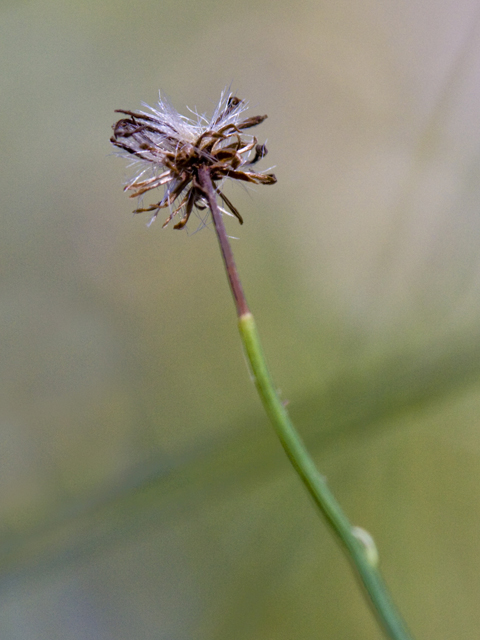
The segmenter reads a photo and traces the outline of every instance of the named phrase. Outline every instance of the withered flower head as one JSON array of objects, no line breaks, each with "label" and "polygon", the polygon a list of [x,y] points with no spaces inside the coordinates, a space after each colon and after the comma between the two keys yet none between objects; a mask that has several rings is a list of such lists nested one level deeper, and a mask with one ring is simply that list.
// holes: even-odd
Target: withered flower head
[{"label": "withered flower head", "polygon": [[[216,193],[234,216],[243,224],[241,215],[222,191],[223,182],[228,178],[254,184],[274,184],[277,178],[271,173],[256,172],[252,166],[267,154],[266,145],[258,143],[256,138],[243,132],[263,122],[267,116],[254,116],[242,120],[242,114],[247,108],[246,103],[233,95],[223,92],[211,120],[194,112],[196,120],[181,115],[166,101],[160,98],[156,108],[148,107],[151,113],[116,110],[129,117],[120,119],[113,127],[112,144],[121,150],[124,157],[133,158],[138,170],[136,177],[125,186],[125,191],[131,191],[131,197],[137,197],[162,185],[165,189],[163,198],[155,204],[136,209],[135,213],[153,211],[152,222],[157,216],[160,209],[169,207],[170,213],[163,226],[166,226],[180,211],[182,218],[173,228],[180,229],[186,225],[194,208],[204,211],[207,207],[206,199],[198,181],[198,171],[201,166],[207,167]],[[221,207],[222,212],[229,212]]]}]

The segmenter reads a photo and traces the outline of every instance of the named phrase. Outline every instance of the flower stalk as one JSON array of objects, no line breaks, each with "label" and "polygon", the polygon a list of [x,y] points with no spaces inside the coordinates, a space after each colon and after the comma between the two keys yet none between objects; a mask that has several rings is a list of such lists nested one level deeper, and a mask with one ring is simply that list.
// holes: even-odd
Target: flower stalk
[{"label": "flower stalk", "polygon": [[198,182],[203,191],[213,218],[214,226],[218,239],[226,271],[233,297],[235,302],[237,313],[239,317],[249,314],[249,309],[240,279],[229,240],[226,231],[222,216],[217,203],[213,185],[208,168],[205,166],[201,166],[198,172]]},{"label": "flower stalk", "polygon": [[291,463],[319,509],[332,529],[362,581],[374,612],[383,629],[392,640],[413,640],[402,617],[392,599],[378,569],[378,561],[371,559],[376,557],[376,550],[366,547],[362,536],[358,536],[358,527],[353,527],[329,488],[325,478],[321,475],[292,422],[284,405],[279,396],[268,369],[254,318],[247,304],[223,220],[216,201],[211,180],[207,168],[203,167],[199,172],[199,182],[205,194],[212,216],[227,274],[237,310],[239,331],[251,373],[264,408]]}]

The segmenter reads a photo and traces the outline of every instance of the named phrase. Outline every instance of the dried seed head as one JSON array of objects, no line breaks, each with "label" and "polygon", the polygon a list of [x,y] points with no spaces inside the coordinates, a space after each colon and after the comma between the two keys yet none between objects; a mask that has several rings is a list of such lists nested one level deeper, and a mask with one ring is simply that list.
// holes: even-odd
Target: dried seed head
[{"label": "dried seed head", "polygon": [[271,173],[261,173],[253,170],[253,165],[266,155],[267,149],[252,136],[243,134],[245,130],[260,124],[267,116],[258,116],[242,119],[242,114],[247,108],[246,103],[233,95],[223,92],[211,120],[194,113],[196,121],[181,115],[166,101],[160,98],[156,108],[148,107],[151,113],[116,110],[126,116],[113,125],[112,144],[121,150],[121,155],[133,159],[138,170],[135,178],[125,186],[125,191],[131,191],[131,197],[137,197],[160,186],[164,186],[164,197],[155,204],[136,209],[134,213],[153,212],[152,221],[157,217],[160,209],[169,207],[170,213],[163,226],[167,224],[181,211],[181,219],[173,228],[180,229],[186,225],[193,209],[205,210],[207,206],[204,194],[198,182],[198,170],[200,166],[208,167],[216,193],[232,214],[243,224],[242,217],[222,191],[223,182],[228,178],[254,184],[274,184],[277,178]]}]

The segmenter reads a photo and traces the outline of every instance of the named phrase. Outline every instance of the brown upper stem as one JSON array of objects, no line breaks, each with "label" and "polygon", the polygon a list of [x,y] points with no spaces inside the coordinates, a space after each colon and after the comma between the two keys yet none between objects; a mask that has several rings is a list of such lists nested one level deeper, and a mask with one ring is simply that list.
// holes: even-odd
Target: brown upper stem
[{"label": "brown upper stem", "polygon": [[198,182],[204,194],[211,212],[225,267],[230,286],[235,302],[238,316],[240,317],[250,312],[241,283],[231,247],[226,231],[222,216],[217,203],[215,192],[208,166],[201,166],[198,170]]}]

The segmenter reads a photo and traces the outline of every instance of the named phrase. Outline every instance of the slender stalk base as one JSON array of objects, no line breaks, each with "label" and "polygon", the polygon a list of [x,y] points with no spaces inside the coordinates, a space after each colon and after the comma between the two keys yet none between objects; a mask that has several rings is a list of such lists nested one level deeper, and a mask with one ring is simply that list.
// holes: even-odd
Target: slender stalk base
[{"label": "slender stalk base", "polygon": [[411,637],[401,616],[391,598],[377,566],[376,549],[366,547],[352,526],[329,488],[325,479],[318,471],[313,461],[290,419],[286,410],[278,395],[266,364],[254,319],[250,312],[239,317],[239,328],[253,378],[262,402],[287,455],[314,501],[337,536],[364,585],[374,611],[387,634],[394,640],[410,640]]},{"label": "slender stalk base", "polygon": [[394,640],[411,640],[412,638],[400,614],[394,604],[378,569],[378,559],[373,542],[365,532],[360,536],[359,529],[352,527],[343,511],[330,490],[325,479],[318,471],[313,461],[290,419],[285,407],[280,399],[268,370],[254,319],[247,304],[221,214],[216,201],[214,188],[207,168],[203,167],[199,169],[198,180],[210,207],[227,274],[237,310],[240,333],[249,365],[259,396],[286,453],[290,461],[316,504],[333,530],[358,574],[368,595],[370,603],[380,623],[388,636]]}]

